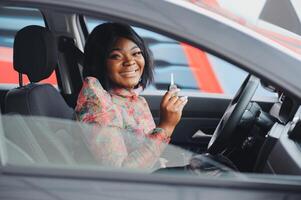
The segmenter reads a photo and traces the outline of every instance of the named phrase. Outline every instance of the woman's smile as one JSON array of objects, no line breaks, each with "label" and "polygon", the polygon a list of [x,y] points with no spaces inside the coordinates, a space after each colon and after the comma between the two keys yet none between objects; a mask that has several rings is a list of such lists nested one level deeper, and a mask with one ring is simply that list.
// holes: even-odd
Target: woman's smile
[{"label": "woman's smile", "polygon": [[138,76],[140,76],[139,69],[134,69],[136,70],[130,70],[124,71],[120,73],[121,76],[126,78],[130,78]]}]

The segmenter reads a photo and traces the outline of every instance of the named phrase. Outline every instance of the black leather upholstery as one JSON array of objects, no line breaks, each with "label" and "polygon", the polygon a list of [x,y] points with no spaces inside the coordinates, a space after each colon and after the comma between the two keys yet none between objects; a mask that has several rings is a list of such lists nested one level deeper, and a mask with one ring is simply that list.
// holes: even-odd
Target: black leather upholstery
[{"label": "black leather upholstery", "polygon": [[17,88],[9,91],[6,98],[6,112],[14,113],[18,113],[22,115],[44,116],[56,118],[71,119],[73,118],[73,110],[66,103],[59,92],[52,85],[48,84],[37,84],[33,83],[23,87]]},{"label": "black leather upholstery", "polygon": [[5,101],[5,113],[18,113],[24,115],[29,115],[50,117],[68,119],[72,119],[74,111],[68,106],[63,98],[56,88],[49,84],[42,84],[34,83],[49,77],[57,65],[57,49],[55,39],[51,32],[45,28],[40,26],[27,26],[19,31],[16,35],[14,45],[14,69],[20,73],[26,74],[32,83],[28,85],[11,90],[7,93]]}]

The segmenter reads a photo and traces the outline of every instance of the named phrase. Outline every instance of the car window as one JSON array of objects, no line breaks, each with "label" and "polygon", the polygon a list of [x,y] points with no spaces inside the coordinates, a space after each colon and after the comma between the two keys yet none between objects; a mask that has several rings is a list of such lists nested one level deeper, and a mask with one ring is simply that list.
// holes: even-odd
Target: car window
[{"label": "car window", "polygon": [[[220,94],[224,94],[228,96],[233,96],[236,92],[246,77],[247,73],[234,65],[227,62],[220,58],[187,44],[178,41],[155,32],[138,27],[133,27],[137,33],[141,36],[148,45],[153,55],[155,63],[155,70],[154,83],[147,88],[143,93],[152,94],[166,90],[170,83],[170,75],[173,73],[176,85],[180,88],[183,93],[188,96],[209,93]],[[89,34],[95,26],[105,22],[105,21],[96,18],[86,17],[86,22]],[[257,96],[274,96],[276,95],[262,88],[257,91]]]},{"label": "car window", "polygon": [[[37,25],[45,27],[45,23],[42,15],[39,10],[26,8],[16,7],[0,7],[0,31],[1,35],[0,40],[0,73],[6,75],[0,77],[0,85],[5,85],[9,84],[14,86],[19,84],[18,74],[13,68],[13,49],[14,37],[18,30],[19,30],[26,26],[31,25]],[[41,81],[45,83],[50,83],[57,86],[57,81],[55,71],[49,78]],[[29,83],[27,76],[23,75],[23,83]],[[27,49],[30,50],[30,47]]]},{"label": "car window", "polygon": [[[162,143],[161,148],[165,150],[161,153],[150,156],[145,152],[151,149],[157,151],[151,146],[157,146],[160,141],[146,136],[138,138],[130,130],[121,128],[114,126],[98,126],[94,124],[83,123],[70,120],[65,120],[54,118],[30,116],[12,115],[2,115],[1,119],[3,123],[4,133],[1,131],[0,136],[3,134],[5,141],[3,146],[6,150],[7,164],[23,166],[45,166],[49,167],[62,166],[69,168],[77,168],[81,166],[88,167],[95,167],[106,170],[129,171],[147,173],[155,173],[167,167],[170,168],[183,166],[188,164],[195,153],[171,144]],[[239,177],[243,175],[226,166],[214,160],[209,157],[201,156],[200,159],[212,168],[209,172],[205,170],[198,175]],[[110,148],[113,148],[114,143],[119,143],[115,140],[111,141],[121,136],[124,140],[123,146],[117,148],[124,148],[126,152],[110,152]],[[124,159],[124,157],[132,148],[138,148],[132,153],[126,156],[132,159]],[[186,174],[182,168],[177,174]],[[139,146],[142,141],[147,147]]]},{"label": "car window", "polygon": [[[239,172],[232,168],[230,162],[219,156],[211,157],[206,154],[198,154],[171,144],[164,144],[164,151],[159,155],[154,156],[151,160],[145,160],[150,163],[150,167],[143,167],[122,163],[115,163],[120,155],[116,154],[113,159],[108,159],[107,155],[95,153],[101,151],[107,144],[112,145],[111,137],[115,135],[122,136],[125,141],[124,146],[129,150],[137,145],[137,138],[128,130],[113,126],[109,126],[103,127],[92,124],[82,123],[70,120],[65,120],[54,118],[32,116],[10,115],[2,115],[1,118],[4,132],[0,130],[1,145],[2,157],[3,164],[8,166],[35,167],[51,169],[52,168],[57,169],[61,168],[65,169],[104,170],[108,172],[115,172],[147,173],[151,173],[155,175],[159,173],[172,174],[179,176],[190,176],[204,178],[221,178],[224,180],[236,180],[245,181],[266,179],[272,182],[286,184],[300,184],[300,176],[292,175],[275,175]],[[153,144],[157,145],[157,140],[143,137],[144,142],[150,146]],[[143,159],[142,152],[136,152],[133,161]],[[95,149],[94,145],[99,145],[99,149]],[[189,168],[182,167],[189,164]],[[109,153],[114,155],[114,152]]]}]

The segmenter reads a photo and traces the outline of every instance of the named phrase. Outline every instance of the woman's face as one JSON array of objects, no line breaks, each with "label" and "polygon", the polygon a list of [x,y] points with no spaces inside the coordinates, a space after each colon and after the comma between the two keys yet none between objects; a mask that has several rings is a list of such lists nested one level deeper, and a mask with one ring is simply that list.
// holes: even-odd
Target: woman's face
[{"label": "woman's face", "polygon": [[124,38],[119,38],[113,46],[109,53],[109,55],[106,61],[106,66],[110,81],[116,86],[131,89],[135,87],[139,82],[139,81],[144,69],[145,62],[144,58],[140,49],[135,43],[128,39]]}]

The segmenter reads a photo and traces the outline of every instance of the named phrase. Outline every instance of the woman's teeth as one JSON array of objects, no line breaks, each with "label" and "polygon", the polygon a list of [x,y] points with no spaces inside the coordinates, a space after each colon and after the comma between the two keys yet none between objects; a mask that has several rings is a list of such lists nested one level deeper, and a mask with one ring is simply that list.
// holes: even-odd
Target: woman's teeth
[{"label": "woman's teeth", "polygon": [[138,70],[132,70],[134,71],[130,71],[119,73],[123,76],[130,76],[135,75]]}]

